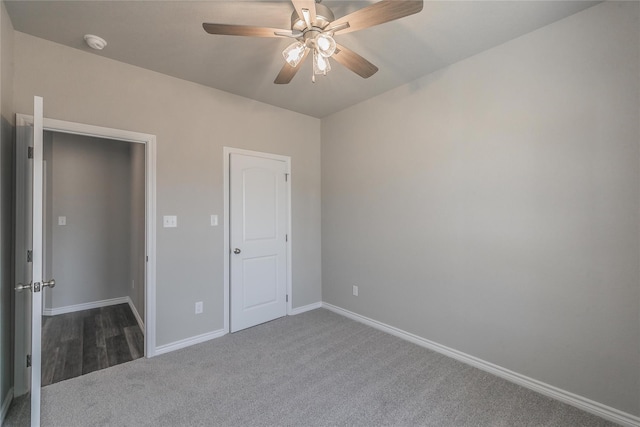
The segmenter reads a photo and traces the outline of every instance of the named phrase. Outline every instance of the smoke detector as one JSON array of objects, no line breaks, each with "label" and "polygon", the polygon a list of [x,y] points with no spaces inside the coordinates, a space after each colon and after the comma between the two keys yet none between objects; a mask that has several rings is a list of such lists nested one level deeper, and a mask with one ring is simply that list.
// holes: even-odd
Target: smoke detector
[{"label": "smoke detector", "polygon": [[105,40],[98,36],[90,34],[85,34],[84,39],[88,46],[93,49],[97,50],[101,50],[108,44]]}]

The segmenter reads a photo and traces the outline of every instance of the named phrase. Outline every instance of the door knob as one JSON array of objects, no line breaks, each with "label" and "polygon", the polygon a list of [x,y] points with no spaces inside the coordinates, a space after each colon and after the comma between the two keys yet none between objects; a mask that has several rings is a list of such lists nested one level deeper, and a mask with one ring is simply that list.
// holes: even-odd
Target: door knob
[{"label": "door knob", "polygon": [[55,286],[55,279],[52,279],[48,281],[43,281],[42,283],[42,287],[46,287],[47,286],[51,288],[54,288]]},{"label": "door knob", "polygon": [[24,290],[32,290],[32,283],[30,282],[27,284],[18,283],[15,287],[15,291],[20,292]]},{"label": "door knob", "polygon": [[241,252],[242,251],[238,248],[235,248],[233,251],[234,254],[240,254]]}]

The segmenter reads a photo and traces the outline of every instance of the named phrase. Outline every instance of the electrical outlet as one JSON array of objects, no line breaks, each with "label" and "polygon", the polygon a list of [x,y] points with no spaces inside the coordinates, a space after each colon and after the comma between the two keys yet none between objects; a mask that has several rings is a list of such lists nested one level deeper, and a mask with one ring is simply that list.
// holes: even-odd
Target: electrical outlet
[{"label": "electrical outlet", "polygon": [[58,219],[58,225],[64,226],[65,224],[66,226],[66,216],[59,216]]},{"label": "electrical outlet", "polygon": [[211,226],[218,226],[218,215],[211,215],[211,219],[210,217],[211,222]]},{"label": "electrical outlet", "polygon": [[203,302],[201,301],[195,303],[195,312],[196,314],[200,314],[203,313]]},{"label": "electrical outlet", "polygon": [[353,294],[354,296],[358,296],[359,292],[358,286],[354,285],[353,288]]}]

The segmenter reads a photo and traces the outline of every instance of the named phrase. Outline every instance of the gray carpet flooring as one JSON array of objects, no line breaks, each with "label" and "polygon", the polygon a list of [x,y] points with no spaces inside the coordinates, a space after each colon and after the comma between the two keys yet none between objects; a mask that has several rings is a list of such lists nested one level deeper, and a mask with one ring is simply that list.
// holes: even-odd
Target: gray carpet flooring
[{"label": "gray carpet flooring", "polygon": [[48,386],[42,389],[42,426],[331,426],[335,425],[366,426],[388,425],[415,426],[614,426],[609,422],[454,360],[323,309],[280,319],[194,346],[150,359],[141,359]]}]

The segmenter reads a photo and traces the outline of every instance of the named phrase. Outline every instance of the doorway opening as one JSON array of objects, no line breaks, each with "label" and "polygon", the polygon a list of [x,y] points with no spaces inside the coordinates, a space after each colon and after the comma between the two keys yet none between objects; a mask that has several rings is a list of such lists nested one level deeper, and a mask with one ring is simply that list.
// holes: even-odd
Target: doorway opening
[{"label": "doorway opening", "polygon": [[42,357],[42,387],[47,385],[136,359],[144,355],[144,325],[145,203],[145,162],[144,145],[124,141],[49,131],[45,131],[43,138],[43,217],[43,276],[56,279],[56,288],[43,288]]},{"label": "doorway opening", "polygon": [[[93,317],[93,323],[98,318],[109,327],[102,338],[110,338],[116,351],[102,356],[113,361],[127,359],[121,354],[126,345],[132,356],[155,356],[155,219],[156,215],[155,198],[155,136],[147,134],[44,118],[45,139],[67,138],[66,148],[76,143],[74,151],[83,150],[83,159],[67,159],[67,166],[55,162],[65,157],[56,157],[55,142],[49,147],[53,154],[43,166],[45,174],[49,176],[43,196],[54,200],[46,206],[44,225],[44,269],[46,274],[57,274],[56,287],[43,295],[43,333],[47,334],[46,320],[58,316]],[[21,230],[26,227],[20,225],[20,209],[28,209],[28,205],[19,200],[21,176],[25,174],[20,159],[27,156],[33,124],[33,116],[17,114],[16,119],[16,222],[16,280],[20,281],[19,273],[25,270],[27,251],[20,250]],[[15,338],[14,396],[22,396],[30,391],[30,370],[23,362],[31,350],[25,338],[28,334],[23,297],[16,296],[15,325]],[[76,193],[62,195],[56,192],[56,180],[61,187],[69,187],[69,180],[75,180],[77,184],[88,185],[90,180],[78,176],[78,169],[84,169],[103,178],[102,188],[85,188],[85,195],[94,202],[89,210]],[[123,170],[112,165],[96,167],[85,161],[87,157],[104,158],[105,152],[89,155],[82,148],[88,147],[111,150],[134,159]],[[127,212],[136,222],[128,226],[129,235],[119,241],[109,232]],[[135,262],[123,261],[117,248],[101,254],[99,241],[108,241],[135,258]],[[89,227],[78,220],[81,216],[87,218],[103,217],[102,229]],[[118,295],[111,293],[116,287],[113,282],[122,280],[112,274],[115,269],[128,275]],[[104,188],[114,188],[128,180],[130,189],[117,195],[111,191],[105,200]],[[83,250],[61,252],[55,245],[69,246],[69,241]],[[112,286],[99,289],[85,285],[106,280]],[[78,327],[66,321],[62,334],[68,334]],[[111,263],[98,262],[100,267],[90,274],[92,262],[107,260]],[[122,335],[114,331],[118,322],[123,326]],[[67,208],[75,213],[66,212],[62,201],[67,202]],[[87,371],[96,370],[93,366],[82,368]],[[46,367],[43,363],[42,376],[44,380]],[[77,214],[83,209],[88,210],[82,216]],[[136,340],[143,333],[143,341]],[[41,342],[46,346],[46,335]],[[60,170],[62,176],[53,176]],[[94,335],[100,339],[100,331]],[[111,220],[112,226],[105,225]]]}]

